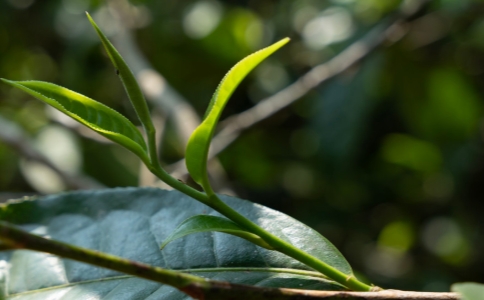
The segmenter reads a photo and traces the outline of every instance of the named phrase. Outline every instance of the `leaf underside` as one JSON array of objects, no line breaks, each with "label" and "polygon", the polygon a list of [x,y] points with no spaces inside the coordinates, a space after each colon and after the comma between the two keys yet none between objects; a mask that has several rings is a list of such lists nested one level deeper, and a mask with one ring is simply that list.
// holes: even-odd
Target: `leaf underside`
[{"label": "leaf underside", "polygon": [[186,152],[186,162],[187,168],[194,181],[203,186],[206,191],[209,187],[206,170],[208,153],[211,139],[213,135],[216,125],[224,108],[230,97],[239,84],[247,75],[253,69],[265,59],[289,41],[290,39],[286,38],[268,47],[254,53],[248,56],[239,62],[225,75],[215,92],[211,100],[204,119],[202,123],[195,130],[192,134],[187,145]]},{"label": "leaf underside", "polygon": [[[243,239],[229,235],[215,232],[186,236],[170,243],[162,251],[158,247],[183,220],[199,214],[219,215],[211,209],[178,192],[155,189],[128,188],[122,189],[68,193],[37,199],[14,201],[0,205],[0,219],[20,226],[28,231],[62,241],[162,267],[181,270],[214,279],[249,285],[324,290],[338,290],[343,289],[339,284],[326,280],[321,274],[314,272],[300,263],[280,253],[261,248]],[[0,298],[22,300],[47,299],[51,300],[70,299],[158,299],[189,299],[186,295],[168,286],[141,279],[42,253],[22,250],[0,252]],[[352,274],[351,268],[341,254],[323,237],[307,226],[281,213],[247,201],[225,196],[220,196],[225,202],[261,226],[347,274]]]},{"label": "leaf underside", "polygon": [[171,242],[175,240],[191,234],[206,232],[220,232],[240,237],[245,239],[261,247],[271,250],[274,249],[258,236],[242,228],[238,225],[230,220],[222,217],[202,215],[198,215],[189,218],[181,223],[165,240],[160,247],[162,249]]},{"label": "leaf underside", "polygon": [[51,83],[38,81],[13,81],[1,79],[6,83],[21,90],[46,103],[107,138],[126,147],[144,160],[146,157],[146,145],[142,135],[136,127],[125,117],[116,111],[101,103],[65,88]]}]

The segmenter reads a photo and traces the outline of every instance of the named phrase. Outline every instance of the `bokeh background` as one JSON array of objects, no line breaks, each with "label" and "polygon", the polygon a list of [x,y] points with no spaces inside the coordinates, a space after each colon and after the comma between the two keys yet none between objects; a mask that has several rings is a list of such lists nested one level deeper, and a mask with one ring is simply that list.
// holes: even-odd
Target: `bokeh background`
[{"label": "bokeh background", "polygon": [[[293,83],[317,66],[325,63],[349,47],[380,38],[379,46],[367,53],[364,58],[305,93],[290,105],[242,132],[210,165],[212,179],[220,192],[239,196],[284,212],[317,229],[340,249],[362,278],[387,288],[433,291],[447,291],[451,283],[462,281],[484,282],[484,151],[484,2],[468,0],[313,0],[181,0],[177,1],[135,0],[1,0],[0,5],[0,77],[16,80],[34,79],[53,82],[84,94],[112,107],[139,124],[116,75],[84,13],[88,11],[114,42],[133,68],[149,100],[160,135],[161,155],[167,168],[178,177],[190,183],[178,161],[183,158],[186,139],[199,121],[217,84],[230,67],[246,55],[289,35],[292,41],[251,73],[234,94],[224,113],[224,119],[249,109]],[[111,144],[29,96],[2,84],[0,88],[0,193],[2,200],[29,194],[49,194],[66,190],[104,187],[161,185],[141,167],[138,159],[128,151]]]}]

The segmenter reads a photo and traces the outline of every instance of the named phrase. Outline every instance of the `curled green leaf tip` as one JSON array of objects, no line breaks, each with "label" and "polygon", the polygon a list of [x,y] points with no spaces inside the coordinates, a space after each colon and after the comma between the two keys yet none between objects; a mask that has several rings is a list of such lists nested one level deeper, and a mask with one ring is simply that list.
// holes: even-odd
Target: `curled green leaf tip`
[{"label": "curled green leaf tip", "polygon": [[13,83],[13,81],[2,78],[0,78],[0,82],[1,81],[7,84],[12,85]]}]

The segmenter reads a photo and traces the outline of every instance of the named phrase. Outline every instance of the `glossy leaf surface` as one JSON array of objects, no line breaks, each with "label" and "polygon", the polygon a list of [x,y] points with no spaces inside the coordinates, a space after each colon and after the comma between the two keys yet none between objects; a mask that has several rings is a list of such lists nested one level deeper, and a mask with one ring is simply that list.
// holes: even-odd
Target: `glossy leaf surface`
[{"label": "glossy leaf surface", "polygon": [[258,236],[242,228],[238,225],[230,220],[222,217],[203,215],[199,215],[187,219],[180,224],[174,231],[163,243],[160,247],[162,249],[169,243],[175,240],[194,233],[211,232],[220,232],[240,237],[249,241],[261,247],[272,250],[272,247],[266,243]]},{"label": "glossy leaf surface", "polygon": [[55,108],[79,122],[109,139],[127,148],[136,154],[145,161],[147,160],[147,150],[145,142],[139,130],[125,117],[119,113],[105,105],[81,94],[72,91],[63,87],[50,83],[38,81],[13,81],[2,79],[2,81],[25,92]]},{"label": "glossy leaf surface", "polygon": [[462,300],[484,300],[484,284],[472,283],[468,282],[470,283],[457,283],[452,285],[452,291],[460,294],[462,298]]},{"label": "glossy leaf surface", "polygon": [[[237,283],[261,286],[327,290],[342,289],[340,285],[327,280],[320,274],[283,254],[261,248],[243,239],[222,233],[212,232],[186,236],[170,243],[162,251],[158,247],[182,221],[199,214],[218,215],[211,209],[178,192],[155,189],[128,188],[99,191],[68,193],[37,199],[11,202],[0,206],[0,219],[16,224],[31,232],[65,242],[166,268],[181,270],[209,278]],[[185,295],[170,287],[69,260],[65,260],[48,254],[22,250],[0,252],[0,295],[16,300],[37,299],[110,299],[188,299]],[[350,266],[334,246],[318,233],[299,222],[281,213],[253,203],[235,198],[221,196],[223,200],[261,226],[348,274],[352,273]]]},{"label": "glossy leaf surface", "polygon": [[88,13],[86,13],[91,25],[93,26],[102,42],[103,45],[120,78],[132,104],[141,122],[147,131],[150,130],[154,130],[154,128],[146,101],[136,80],[132,72],[120,54],[97,25]]},{"label": "glossy leaf surface", "polygon": [[270,46],[248,56],[235,65],[224,77],[216,90],[211,100],[203,121],[192,134],[187,145],[186,152],[186,162],[187,168],[194,181],[201,185],[206,190],[210,189],[206,168],[207,164],[207,158],[211,139],[214,133],[215,127],[226,104],[236,88],[242,80],[246,77],[248,73],[269,56],[287,43],[290,39],[286,38]]}]

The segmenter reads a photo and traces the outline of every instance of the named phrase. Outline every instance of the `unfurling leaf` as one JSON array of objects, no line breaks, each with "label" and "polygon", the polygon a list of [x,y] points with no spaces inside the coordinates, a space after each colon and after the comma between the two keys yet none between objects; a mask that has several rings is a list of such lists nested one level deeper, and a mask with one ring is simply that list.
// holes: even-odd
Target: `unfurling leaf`
[{"label": "unfurling leaf", "polygon": [[123,85],[134,108],[142,124],[147,132],[154,131],[154,128],[146,101],[136,80],[133,74],[120,54],[100,29],[88,13],[86,13],[91,24],[96,31],[111,61],[116,69],[116,73],[120,76]]},{"label": "unfurling leaf", "polygon": [[139,131],[129,120],[119,113],[103,104],[85,96],[60,86],[50,83],[38,81],[13,81],[1,79],[5,83],[22,90],[53,107],[109,139],[127,148],[141,158],[144,162],[148,162],[147,149],[144,139]]},{"label": "unfurling leaf", "polygon": [[236,88],[249,72],[270,55],[287,43],[290,39],[286,38],[270,46],[248,56],[239,62],[225,75],[214,94],[211,100],[204,119],[202,123],[197,128],[190,137],[186,150],[186,162],[187,168],[194,181],[201,185],[207,192],[211,191],[206,168],[209,148],[211,139],[213,135],[215,127],[224,108],[230,97]]},{"label": "unfurling leaf", "polygon": [[182,222],[164,241],[160,247],[162,249],[169,243],[175,240],[191,234],[205,232],[213,232],[213,231],[225,233],[240,237],[249,241],[261,247],[271,250],[274,249],[258,236],[242,228],[235,223],[225,218],[215,216],[203,215],[197,215],[199,216],[194,216]]}]

